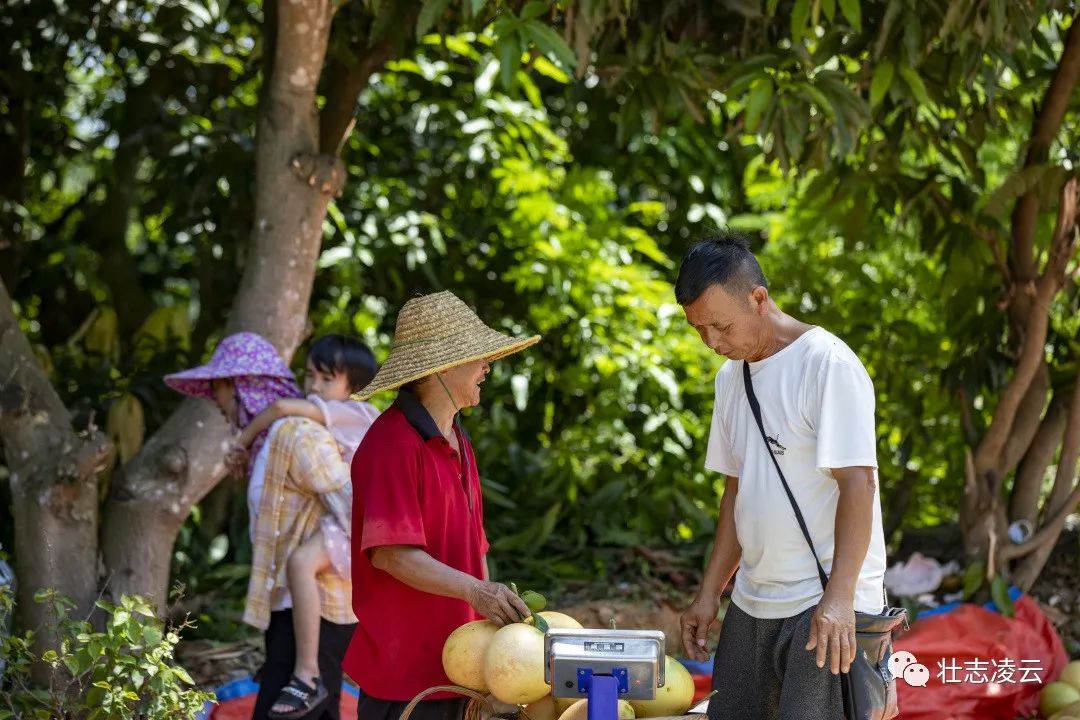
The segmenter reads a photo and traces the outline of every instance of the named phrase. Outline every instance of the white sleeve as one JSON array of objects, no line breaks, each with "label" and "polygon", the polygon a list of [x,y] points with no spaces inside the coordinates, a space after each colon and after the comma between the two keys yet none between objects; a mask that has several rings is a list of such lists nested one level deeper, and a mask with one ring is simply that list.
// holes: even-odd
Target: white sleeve
[{"label": "white sleeve", "polygon": [[720,416],[722,407],[720,387],[722,380],[718,373],[714,395],[714,406],[705,462],[706,469],[718,472],[731,477],[738,477],[741,473],[741,467],[733,452],[730,432],[725,419]]},{"label": "white sleeve", "polygon": [[831,353],[824,363],[818,381],[818,392],[816,397],[817,467],[822,469],[861,466],[877,467],[875,416],[875,396],[872,382],[864,367],[855,359]]}]

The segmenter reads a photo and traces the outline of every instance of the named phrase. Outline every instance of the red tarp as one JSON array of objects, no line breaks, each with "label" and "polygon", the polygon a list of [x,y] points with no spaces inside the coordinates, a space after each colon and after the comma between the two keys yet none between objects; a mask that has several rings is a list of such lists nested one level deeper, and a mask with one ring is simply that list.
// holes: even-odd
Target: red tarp
[{"label": "red tarp", "polygon": [[[965,604],[950,612],[921,619],[895,642],[895,651],[908,651],[931,672],[926,687],[911,686],[902,679],[897,680],[901,720],[1012,720],[1037,713],[1042,684],[1056,679],[1068,661],[1061,640],[1052,624],[1031,598],[1025,595],[1015,600],[1015,618],[1010,618],[976,605]],[[1036,674],[1041,682],[1020,682],[1026,673],[1030,681]],[[1015,669],[1010,678],[1008,672],[1009,664]]]},{"label": "red tarp", "polygon": [[[251,694],[241,697],[224,701],[215,707],[211,715],[212,720],[250,720],[257,695]],[[341,700],[341,720],[357,720],[357,698],[351,694],[343,692]]]}]

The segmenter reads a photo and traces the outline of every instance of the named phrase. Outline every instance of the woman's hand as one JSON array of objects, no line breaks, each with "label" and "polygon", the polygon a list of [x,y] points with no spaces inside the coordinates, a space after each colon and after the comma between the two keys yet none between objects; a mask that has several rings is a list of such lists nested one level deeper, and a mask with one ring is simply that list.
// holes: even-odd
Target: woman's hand
[{"label": "woman's hand", "polygon": [[226,468],[231,475],[238,477],[242,477],[246,475],[248,467],[249,455],[247,448],[238,443],[233,443],[227,451],[225,458],[225,464]]}]

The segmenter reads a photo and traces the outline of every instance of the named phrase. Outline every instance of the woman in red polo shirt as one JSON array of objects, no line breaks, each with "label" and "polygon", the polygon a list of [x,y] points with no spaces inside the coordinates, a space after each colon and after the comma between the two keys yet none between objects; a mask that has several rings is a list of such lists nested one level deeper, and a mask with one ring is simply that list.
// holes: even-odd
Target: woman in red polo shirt
[{"label": "woman in red polo shirt", "polygon": [[[354,531],[352,537],[353,608],[359,622],[343,664],[363,692],[357,715],[364,720],[397,720],[408,702],[425,689],[450,683],[442,668],[441,649],[450,633],[464,623],[485,617],[501,625],[525,618],[529,609],[506,585],[488,581],[481,487],[472,448],[456,417],[460,408],[476,406],[491,362],[537,343],[540,337],[514,338],[487,327],[465,303],[447,291],[408,300],[399,313],[392,351],[371,384],[354,397],[364,399],[384,390],[400,389],[395,403],[373,423],[352,460]],[[414,709],[411,720],[459,720],[466,700],[447,694],[432,694]]]}]

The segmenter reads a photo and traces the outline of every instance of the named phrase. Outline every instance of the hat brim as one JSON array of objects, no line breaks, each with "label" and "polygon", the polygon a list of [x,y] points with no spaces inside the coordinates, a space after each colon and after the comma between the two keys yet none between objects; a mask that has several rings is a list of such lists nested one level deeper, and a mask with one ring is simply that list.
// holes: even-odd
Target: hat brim
[{"label": "hat brim", "polygon": [[164,376],[163,380],[169,387],[185,395],[196,397],[213,399],[213,381],[227,376],[209,366],[200,366],[195,368]]},{"label": "hat brim", "polygon": [[381,392],[397,389],[413,381],[472,362],[482,360],[493,362],[528,348],[542,340],[540,335],[524,338],[514,338],[492,330],[478,338],[466,338],[467,345],[460,339],[452,339],[437,343],[432,343],[432,347],[407,346],[393,350],[370,384],[351,396],[354,400],[365,400]]},{"label": "hat brim", "polygon": [[164,376],[163,380],[169,387],[185,395],[202,398],[214,399],[213,384],[214,380],[229,379],[234,379],[238,377],[251,377],[292,378],[276,373],[238,373],[233,369],[217,367],[208,364]]}]

